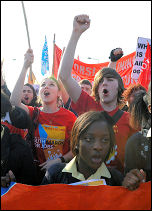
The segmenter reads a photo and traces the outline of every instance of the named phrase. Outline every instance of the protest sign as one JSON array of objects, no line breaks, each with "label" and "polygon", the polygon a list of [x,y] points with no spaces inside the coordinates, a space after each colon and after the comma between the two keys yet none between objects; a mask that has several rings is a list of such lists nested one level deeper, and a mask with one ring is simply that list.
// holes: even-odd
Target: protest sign
[{"label": "protest sign", "polygon": [[136,81],[134,82],[137,82],[140,74],[140,72],[143,62],[145,55],[145,54],[147,47],[147,40],[149,43],[151,47],[151,39],[140,37],[139,36],[137,42],[136,55],[132,71],[131,76],[132,79]]}]

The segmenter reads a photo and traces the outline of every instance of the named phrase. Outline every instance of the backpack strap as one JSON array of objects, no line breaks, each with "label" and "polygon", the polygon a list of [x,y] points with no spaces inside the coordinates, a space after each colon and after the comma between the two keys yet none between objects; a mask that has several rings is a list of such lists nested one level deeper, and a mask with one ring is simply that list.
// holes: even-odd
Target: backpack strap
[{"label": "backpack strap", "polygon": [[105,118],[106,117],[109,121],[109,122],[112,126],[116,124],[119,119],[120,119],[124,112],[125,111],[123,111],[119,109],[118,110],[113,116],[111,116],[106,112],[104,111]]},{"label": "backpack strap", "polygon": [[124,112],[125,111],[123,111],[119,109],[118,110],[112,117],[112,118],[114,121],[114,126],[116,124],[119,119],[120,119]]}]

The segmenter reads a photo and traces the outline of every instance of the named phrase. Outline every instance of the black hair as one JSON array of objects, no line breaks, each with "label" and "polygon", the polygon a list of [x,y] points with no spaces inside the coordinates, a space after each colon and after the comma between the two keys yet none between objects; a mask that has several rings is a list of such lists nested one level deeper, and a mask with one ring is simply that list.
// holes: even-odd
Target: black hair
[{"label": "black hair", "polygon": [[111,123],[107,117],[107,116],[104,111],[88,111],[90,112],[86,112],[78,117],[75,122],[72,129],[71,134],[71,148],[74,155],[78,155],[77,145],[78,145],[80,138],[88,129],[92,123],[93,123],[97,121],[105,121],[107,124],[108,129],[110,136],[110,146],[109,151],[106,156],[105,161],[108,160],[110,154],[113,150],[115,145],[115,135]]},{"label": "black hair", "polygon": [[[39,98],[38,97],[36,93],[36,90],[35,89],[31,84],[27,83],[23,85],[26,86],[27,86],[31,88],[33,92],[33,98],[29,104],[28,105],[28,106],[39,107],[42,105]],[[23,103],[25,104],[26,103],[22,102]]]},{"label": "black hair", "polygon": [[86,79],[83,79],[80,81],[79,82],[80,85],[85,84],[90,86],[92,90],[92,85],[90,81]]},{"label": "black hair", "polygon": [[5,117],[6,116],[6,112],[10,112],[12,108],[12,106],[10,102],[9,97],[5,94],[3,90],[1,90],[1,118]]}]

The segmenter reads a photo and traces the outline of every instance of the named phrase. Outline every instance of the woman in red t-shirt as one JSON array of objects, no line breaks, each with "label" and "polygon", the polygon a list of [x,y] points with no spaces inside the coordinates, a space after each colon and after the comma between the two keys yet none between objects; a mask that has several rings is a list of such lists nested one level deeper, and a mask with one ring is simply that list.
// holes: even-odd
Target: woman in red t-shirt
[{"label": "woman in red t-shirt", "polygon": [[[58,82],[53,76],[49,78],[45,78],[40,85],[39,93],[42,103],[42,107],[38,108],[39,112],[38,117],[38,125],[35,131],[34,135],[35,137],[34,144],[36,151],[36,157],[42,169],[46,169],[55,163],[60,162],[68,162],[72,159],[73,155],[70,149],[70,142],[69,138],[72,127],[77,117],[71,112],[61,107],[59,109],[57,101],[61,94],[60,89]],[[34,110],[34,107],[25,105],[21,103],[22,93],[25,77],[28,69],[33,62],[34,57],[32,49],[28,49],[25,55],[24,64],[21,73],[15,86],[10,99],[12,104],[20,107],[24,109],[30,116],[32,118]]]}]

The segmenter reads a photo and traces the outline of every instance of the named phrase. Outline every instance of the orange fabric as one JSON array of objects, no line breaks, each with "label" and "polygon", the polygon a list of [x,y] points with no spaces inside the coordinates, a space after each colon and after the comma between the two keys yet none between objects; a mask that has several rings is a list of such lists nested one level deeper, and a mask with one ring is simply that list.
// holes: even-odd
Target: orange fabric
[{"label": "orange fabric", "polygon": [[139,83],[146,88],[147,92],[148,90],[148,86],[151,80],[151,48],[148,42],[147,48],[144,59],[140,74],[138,79],[138,83]]},{"label": "orange fabric", "polygon": [[109,63],[109,62],[102,63],[96,64],[87,64],[75,59],[74,60],[74,65],[73,63],[72,73],[73,77],[79,76],[81,80],[82,79],[87,79],[91,81],[91,83],[94,79],[95,74],[101,69],[104,67],[107,67]]},{"label": "orange fabric", "polygon": [[[92,83],[94,79],[95,74],[101,69],[108,66],[109,62],[94,64],[87,64],[80,61],[81,60],[74,59],[74,61],[72,71],[72,77],[79,81],[83,79],[87,79]],[[131,84],[135,83],[136,82],[132,79],[131,78],[131,74],[134,62],[136,52],[134,52],[130,54],[119,59],[116,65],[116,69],[122,78],[124,83],[124,87],[126,88]],[[62,52],[62,50],[56,45],[55,44],[54,57],[54,75],[57,79],[58,70],[61,58]]]},{"label": "orange fabric", "polygon": [[151,210],[151,182],[147,182],[142,184],[137,190],[131,191],[122,187],[116,186],[107,186],[103,185],[99,186],[75,186],[63,184],[53,184],[41,186],[31,186],[18,183],[11,188],[6,194],[1,197],[1,209],[4,210]]},{"label": "orange fabric", "polygon": [[136,52],[134,52],[130,54],[119,59],[116,65],[116,69],[118,73],[119,73],[122,78],[124,85],[125,89],[126,88],[131,84],[135,84],[136,83],[131,77],[131,75],[134,63]]},{"label": "orange fabric", "polygon": [[[29,73],[31,72],[29,70],[28,83],[32,85],[35,83],[36,79],[36,78],[33,72]],[[31,79],[31,77],[32,77],[32,78]]]}]

